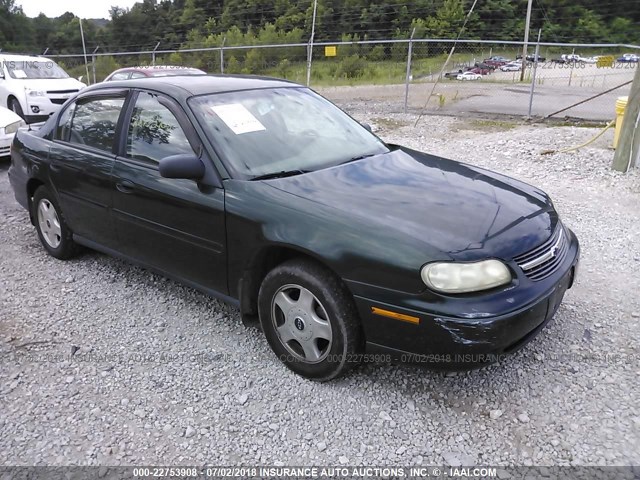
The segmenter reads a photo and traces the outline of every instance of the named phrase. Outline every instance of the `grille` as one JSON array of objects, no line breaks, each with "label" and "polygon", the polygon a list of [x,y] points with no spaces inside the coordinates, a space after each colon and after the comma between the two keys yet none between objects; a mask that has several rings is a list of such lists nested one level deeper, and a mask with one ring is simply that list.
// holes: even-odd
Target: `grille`
[{"label": "grille", "polygon": [[556,271],[566,256],[568,248],[568,242],[564,228],[559,222],[556,229],[549,239],[537,247],[521,255],[514,257],[514,261],[518,264],[528,278],[538,281],[548,277]]},{"label": "grille", "polygon": [[54,104],[58,104],[61,105],[65,103],[67,99],[53,99],[53,98],[49,100]]}]

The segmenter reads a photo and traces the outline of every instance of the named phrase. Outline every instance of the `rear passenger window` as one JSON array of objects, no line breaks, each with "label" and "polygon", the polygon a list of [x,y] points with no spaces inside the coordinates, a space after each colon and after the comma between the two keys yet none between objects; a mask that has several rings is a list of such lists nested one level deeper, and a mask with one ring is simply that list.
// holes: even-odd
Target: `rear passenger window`
[{"label": "rear passenger window", "polygon": [[95,148],[107,152],[112,152],[118,119],[124,103],[124,98],[101,98],[78,102],[70,106],[61,116],[57,130],[57,139],[71,143]]},{"label": "rear passenger window", "polygon": [[129,73],[131,72],[121,72],[113,75],[110,79],[111,81],[124,80],[129,78],[131,74]]},{"label": "rear passenger window", "polygon": [[128,131],[126,151],[126,157],[156,164],[164,157],[179,154],[193,154],[193,151],[183,130],[173,113],[166,107],[159,102],[157,96],[147,93],[140,93],[136,101]]}]

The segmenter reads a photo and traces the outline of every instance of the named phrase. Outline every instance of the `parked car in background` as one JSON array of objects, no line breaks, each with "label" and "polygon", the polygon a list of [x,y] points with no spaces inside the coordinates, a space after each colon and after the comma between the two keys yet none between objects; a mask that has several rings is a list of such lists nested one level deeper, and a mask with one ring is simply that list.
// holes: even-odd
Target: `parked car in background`
[{"label": "parked car in background", "polygon": [[498,173],[382,141],[340,109],[306,87],[278,79],[236,76],[180,76],[169,79],[151,78],[97,84],[81,92],[38,130],[19,129],[13,144],[9,179],[17,201],[28,211],[43,248],[54,258],[67,259],[78,253],[78,244],[113,255],[156,271],[237,306],[244,323],[259,322],[275,357],[296,373],[317,380],[335,379],[360,361],[364,352],[381,354],[380,360],[416,361],[438,368],[468,368],[500,360],[525,345],[550,321],[575,279],[580,247],[574,232],[564,226],[549,196],[537,188]]},{"label": "parked car in background", "polygon": [[521,63],[512,62],[507,64],[500,67],[499,67],[501,71],[505,72],[514,71],[519,71],[523,68]]},{"label": "parked car in background", "polygon": [[492,65],[488,64],[483,61],[484,62],[476,62],[474,65],[474,67],[480,68],[484,69],[495,70],[496,67]]},{"label": "parked car in background", "polygon": [[482,62],[494,68],[497,68],[510,62],[510,60],[498,60],[486,59]]},{"label": "parked car in background", "polygon": [[447,78],[456,79],[458,75],[464,73],[462,69],[456,71],[452,71],[444,73],[444,78]]},{"label": "parked car in background", "polygon": [[104,81],[113,81],[151,77],[161,77],[183,75],[204,75],[207,73],[197,68],[178,66],[168,66],[145,66],[127,67],[119,69],[111,73]]},{"label": "parked car in background", "polygon": [[544,62],[546,61],[546,57],[540,56],[539,54],[536,58],[535,54],[529,54],[525,57],[528,62]]},{"label": "parked car in background", "polygon": [[466,71],[468,72],[464,72],[461,74],[457,75],[456,79],[462,81],[469,81],[480,80],[482,77],[482,75],[478,73],[470,72],[472,71]]},{"label": "parked car in background", "polygon": [[639,62],[640,58],[637,54],[626,53],[621,56],[621,57],[617,58],[617,62],[622,63],[635,63]]},{"label": "parked car in background", "polygon": [[[525,58],[527,62],[532,62],[536,61],[536,57],[535,54],[527,54]],[[537,62],[542,62],[547,61],[545,57],[539,55],[537,58]],[[522,60],[522,55],[516,55],[516,60],[521,62]]]},{"label": "parked car in background", "polygon": [[87,85],[69,76],[59,65],[47,58],[21,55],[5,54],[0,54],[0,106],[5,106],[30,123],[44,121],[53,113],[57,112],[69,97],[77,93]]},{"label": "parked car in background", "polygon": [[[492,56],[487,60],[494,62],[501,62],[506,63],[511,62],[511,60],[505,57],[501,56]],[[485,62],[487,61],[486,59]]]},{"label": "parked car in background", "polygon": [[576,54],[563,54],[562,53],[561,58],[564,62],[565,63],[578,62],[582,61],[580,55]]},{"label": "parked car in background", "polygon": [[14,112],[4,107],[0,107],[0,157],[8,156],[10,152],[10,146],[15,134],[18,130],[19,127],[25,124],[24,120]]},{"label": "parked car in background", "polygon": [[491,74],[494,70],[493,68],[474,66],[475,67],[470,67],[465,71],[482,75],[486,75]]}]

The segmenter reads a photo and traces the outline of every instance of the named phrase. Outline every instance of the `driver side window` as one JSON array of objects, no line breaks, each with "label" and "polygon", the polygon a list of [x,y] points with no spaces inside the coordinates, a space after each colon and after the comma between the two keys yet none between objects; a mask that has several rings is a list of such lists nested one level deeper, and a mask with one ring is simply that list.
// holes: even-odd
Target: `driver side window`
[{"label": "driver side window", "polygon": [[161,159],[173,155],[194,153],[183,130],[174,114],[165,106],[160,103],[156,95],[148,93],[140,93],[136,101],[128,131],[126,149],[126,157],[154,164],[158,164]]}]

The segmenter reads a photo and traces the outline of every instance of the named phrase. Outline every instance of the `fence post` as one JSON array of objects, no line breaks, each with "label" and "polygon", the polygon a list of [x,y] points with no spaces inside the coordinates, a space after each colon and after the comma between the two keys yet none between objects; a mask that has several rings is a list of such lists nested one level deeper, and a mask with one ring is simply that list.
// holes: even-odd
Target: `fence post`
[{"label": "fence post", "polygon": [[226,36],[224,36],[220,50],[220,70],[221,74],[224,74],[224,48],[226,41]]},{"label": "fence post", "polygon": [[[529,101],[528,114],[528,118],[531,118],[532,109],[532,105],[534,93],[536,77],[537,68],[539,56],[540,45],[541,29],[539,29],[536,47],[533,60],[533,67],[531,84]],[[522,68],[523,70],[526,63],[526,58],[523,58]]]},{"label": "fence post", "polygon": [[96,74],[96,53],[100,47],[98,46],[97,46],[92,53],[92,68],[93,82],[94,84],[97,83]]},{"label": "fence post", "polygon": [[158,41],[155,47],[152,52],[152,66],[155,66],[155,59],[156,51],[158,48],[160,44]]},{"label": "fence post", "polygon": [[410,74],[411,68],[412,54],[412,50],[413,40],[416,28],[414,27],[411,34],[408,45],[407,65],[406,70],[405,85],[404,108],[404,113],[407,113],[408,106],[408,102],[409,84],[411,75]]}]

